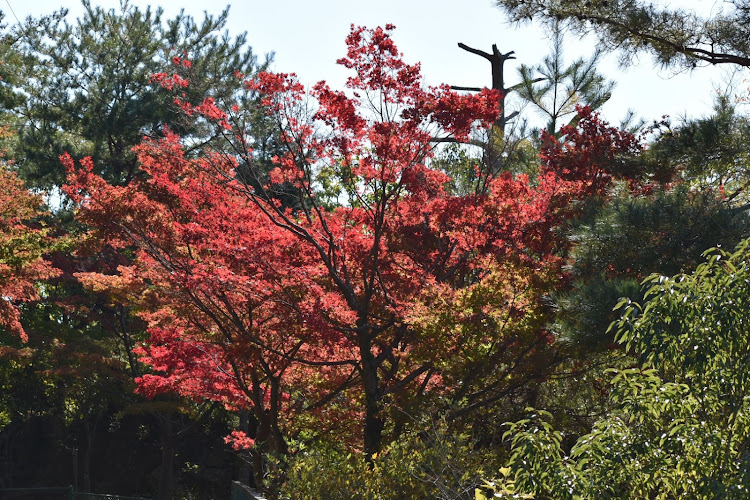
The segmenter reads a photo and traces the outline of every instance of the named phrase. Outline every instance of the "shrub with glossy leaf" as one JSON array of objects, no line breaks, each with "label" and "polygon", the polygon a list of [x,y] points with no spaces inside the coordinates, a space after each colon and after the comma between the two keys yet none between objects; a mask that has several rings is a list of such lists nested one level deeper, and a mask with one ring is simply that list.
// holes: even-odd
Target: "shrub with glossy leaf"
[{"label": "shrub with glossy leaf", "polygon": [[714,248],[706,253],[707,260],[692,273],[673,277],[653,276],[643,282],[647,287],[644,306],[623,299],[619,306],[623,311],[621,318],[610,327],[616,330],[619,342],[639,357],[640,367],[613,371],[611,398],[617,409],[596,423],[589,434],[580,438],[568,453],[561,446],[561,435],[548,423],[549,415],[535,411],[530,418],[511,424],[506,436],[511,440],[510,477],[514,482],[515,491],[545,498],[747,498],[750,485],[750,372],[747,367],[750,360],[750,240],[745,240],[732,252]]}]

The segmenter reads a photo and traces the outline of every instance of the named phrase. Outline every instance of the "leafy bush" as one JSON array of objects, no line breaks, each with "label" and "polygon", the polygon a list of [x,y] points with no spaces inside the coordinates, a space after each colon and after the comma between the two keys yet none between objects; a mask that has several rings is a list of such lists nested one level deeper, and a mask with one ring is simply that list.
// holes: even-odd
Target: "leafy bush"
[{"label": "leafy bush", "polygon": [[[568,453],[561,447],[562,435],[551,426],[549,413],[535,411],[527,418],[512,424],[506,435],[511,441],[512,449],[507,477],[513,484],[514,490],[540,498],[570,499],[579,498],[747,498],[750,485],[750,331],[750,240],[745,240],[733,253],[718,249],[706,253],[707,260],[692,273],[671,278],[654,275],[644,282],[648,287],[645,306],[623,300],[621,318],[613,324],[618,340],[629,351],[640,356],[640,365],[622,370],[613,370],[611,397],[616,409],[595,424],[591,432],[579,439]],[[490,489],[499,494],[508,480],[502,480]]]},{"label": "leafy bush", "polygon": [[466,435],[451,433],[443,421],[432,421],[422,427],[430,430],[419,433],[407,433],[377,454],[369,462],[362,453],[348,453],[334,444],[324,443],[299,451],[290,461],[287,481],[282,490],[282,497],[293,499],[336,499],[349,500],[354,498],[364,500],[447,499],[473,499],[476,487],[482,484],[487,471],[496,469],[497,462],[488,450],[478,449]]}]

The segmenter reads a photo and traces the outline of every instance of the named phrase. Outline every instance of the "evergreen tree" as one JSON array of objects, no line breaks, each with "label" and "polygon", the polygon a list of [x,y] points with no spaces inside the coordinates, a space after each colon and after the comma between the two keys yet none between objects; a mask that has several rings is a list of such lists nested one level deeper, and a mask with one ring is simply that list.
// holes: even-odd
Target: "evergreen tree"
[{"label": "evergreen tree", "polygon": [[79,19],[69,23],[63,10],[40,20],[28,20],[15,35],[25,63],[23,78],[19,78],[17,96],[24,102],[18,109],[21,121],[17,155],[22,176],[36,186],[46,188],[60,185],[65,177],[58,156],[66,151],[77,157],[91,155],[98,169],[112,182],[126,185],[136,173],[136,160],[132,148],[145,137],[159,134],[166,125],[185,135],[193,135],[197,147],[216,137],[213,129],[185,119],[168,91],[151,82],[153,75],[160,73],[177,74],[191,84],[185,91],[184,101],[200,103],[206,96],[218,100],[237,96],[241,91],[240,79],[232,77],[237,72],[250,75],[263,68],[247,45],[245,33],[233,39],[222,32],[227,20],[228,8],[217,17],[206,15],[201,23],[182,13],[170,20],[164,20],[162,10],[140,9],[123,0],[118,10],[91,6],[90,0],[83,0],[84,12]]},{"label": "evergreen tree", "polygon": [[580,33],[595,33],[604,48],[622,50],[623,60],[627,61],[638,52],[646,51],[654,55],[662,65],[686,68],[692,68],[701,63],[720,64],[733,64],[745,67],[750,67],[750,2],[746,0],[732,0],[725,2],[732,6],[726,11],[721,10],[711,18],[701,18],[694,13],[683,9],[664,8],[642,0],[497,0],[497,5],[508,13],[512,21],[520,22],[536,19],[551,23],[564,21]]},{"label": "evergreen tree", "polygon": [[576,106],[585,105],[594,110],[599,109],[610,98],[614,83],[608,81],[596,69],[602,54],[597,50],[590,59],[579,58],[566,68],[563,55],[563,31],[559,25],[555,23],[552,35],[551,53],[538,65],[533,67],[521,65],[518,72],[522,82],[515,87],[522,99],[532,104],[535,110],[546,119],[545,129],[548,133],[556,134],[562,126],[568,124],[562,121],[567,118],[576,119]]},{"label": "evergreen tree", "polygon": [[745,212],[727,206],[715,191],[691,190],[687,184],[681,184],[676,189],[660,188],[653,193],[639,196],[618,196],[589,216],[581,218],[569,234],[574,246],[570,269],[573,286],[569,291],[558,291],[554,295],[557,312],[555,328],[558,336],[586,350],[597,349],[611,345],[613,338],[606,328],[616,317],[612,309],[623,295],[639,299],[639,282],[652,273],[672,275],[691,269],[700,262],[701,255],[705,250],[714,246],[732,247],[745,236],[750,228],[750,221]]},{"label": "evergreen tree", "polygon": [[748,202],[747,188],[750,183],[750,168],[748,164],[748,145],[750,141],[750,118],[739,113],[735,105],[727,95],[719,95],[715,101],[714,112],[711,116],[686,121],[674,127],[667,125],[652,146],[650,152],[652,161],[670,165],[681,172],[680,177],[692,187],[699,190],[722,189],[726,204],[739,208]]}]

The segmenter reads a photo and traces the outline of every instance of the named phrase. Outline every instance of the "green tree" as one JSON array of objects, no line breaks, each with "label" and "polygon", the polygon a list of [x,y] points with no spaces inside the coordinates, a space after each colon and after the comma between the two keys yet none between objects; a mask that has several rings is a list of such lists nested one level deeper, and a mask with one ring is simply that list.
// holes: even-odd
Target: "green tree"
[{"label": "green tree", "polygon": [[562,448],[562,435],[549,423],[550,415],[545,412],[535,412],[528,418],[512,424],[507,434],[512,443],[510,469],[515,488],[536,498],[746,498],[750,480],[750,463],[747,459],[750,430],[750,337],[748,328],[750,303],[750,241],[745,240],[733,251],[714,249],[706,254],[707,260],[693,272],[672,277],[653,275],[643,283],[647,288],[644,305],[623,300],[621,318],[612,325],[619,342],[638,359],[634,367],[613,371],[611,399],[616,409],[596,423],[590,433],[580,438],[568,453]]},{"label": "green tree", "polygon": [[694,268],[700,261],[702,252],[711,247],[719,245],[731,248],[747,234],[749,221],[746,213],[728,206],[715,190],[691,190],[685,183],[671,189],[659,188],[652,194],[636,196],[614,195],[610,201],[577,221],[568,236],[574,244],[570,267],[571,289],[553,292],[557,311],[555,329],[559,337],[580,347],[597,350],[611,344],[613,338],[606,328],[616,317],[612,309],[622,296],[639,297],[639,282],[652,273],[671,275]]},{"label": "green tree", "polygon": [[548,133],[554,134],[559,132],[560,127],[570,123],[562,121],[569,117],[574,120],[577,115],[576,106],[581,105],[589,106],[596,111],[610,98],[614,83],[606,80],[596,69],[602,54],[597,50],[590,59],[579,58],[566,68],[563,55],[563,29],[556,23],[553,28],[551,51],[538,66],[521,65],[518,72],[522,82],[515,87],[523,100],[531,103],[536,111],[543,116],[546,121],[545,128]]},{"label": "green tree", "polygon": [[18,110],[21,120],[17,154],[22,177],[42,189],[61,185],[65,175],[58,156],[66,151],[76,156],[92,155],[98,168],[109,181],[120,184],[128,183],[136,173],[136,159],[132,149],[146,135],[158,135],[165,125],[194,138],[196,148],[217,136],[211,127],[201,127],[194,121],[186,120],[168,91],[150,81],[156,73],[176,74],[189,82],[183,101],[200,103],[205,97],[221,100],[241,94],[240,79],[231,77],[236,71],[250,76],[266,65],[258,63],[243,34],[233,39],[222,33],[228,17],[228,8],[217,17],[206,15],[201,23],[182,13],[170,20],[164,20],[162,10],[140,9],[122,0],[118,10],[92,6],[89,0],[83,0],[84,14],[73,22],[67,22],[64,10],[38,20],[29,19],[14,36],[23,55],[25,74],[19,79],[18,94],[24,103]]},{"label": "green tree", "polygon": [[701,253],[712,246],[734,247],[747,234],[748,226],[746,189],[749,182],[746,161],[750,128],[747,117],[740,115],[725,96],[719,96],[713,116],[686,121],[674,128],[667,123],[660,124],[660,133],[638,160],[655,181],[661,180],[667,184],[636,196],[613,192],[609,202],[586,208],[568,236],[575,245],[570,269],[574,284],[571,291],[560,291],[555,294],[558,317],[556,328],[559,335],[580,345],[602,346],[612,342],[612,336],[604,332],[614,318],[612,308],[620,296],[637,296],[637,283],[652,273],[671,275],[694,268],[699,262]]},{"label": "green tree", "polygon": [[750,170],[748,164],[748,144],[750,140],[750,117],[739,113],[736,106],[727,95],[722,94],[717,97],[714,106],[714,112],[710,116],[686,121],[673,128],[668,126],[653,143],[649,154],[652,161],[670,165],[675,169],[679,169],[681,178],[693,188],[701,190],[714,189],[721,189],[726,204],[735,207],[741,207],[748,202],[747,189],[750,182]]}]

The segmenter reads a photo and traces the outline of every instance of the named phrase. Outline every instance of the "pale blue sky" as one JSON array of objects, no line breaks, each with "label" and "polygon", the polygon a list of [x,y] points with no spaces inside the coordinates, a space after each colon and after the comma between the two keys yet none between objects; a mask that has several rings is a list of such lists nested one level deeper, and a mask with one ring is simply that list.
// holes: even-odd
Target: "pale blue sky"
[{"label": "pale blue sky", "polygon": [[[488,52],[494,42],[504,52],[515,50],[517,58],[506,66],[506,84],[515,83],[515,64],[537,64],[547,52],[549,44],[542,29],[530,25],[515,29],[508,26],[501,11],[493,6],[492,0],[314,0],[262,0],[226,1],[162,0],[157,3],[144,0],[131,0],[131,4],[143,7],[149,4],[162,6],[168,18],[183,9],[198,19],[204,11],[217,15],[227,3],[232,3],[228,28],[232,34],[247,30],[249,43],[257,53],[276,52],[274,70],[297,73],[303,83],[313,83],[324,78],[334,86],[342,84],[348,74],[334,63],[344,52],[344,39],[352,23],[371,27],[391,23],[397,26],[394,37],[408,62],[421,61],[424,76],[428,84],[446,83],[469,86],[490,84],[489,63],[458,48],[458,41]],[[727,80],[726,69],[700,68],[689,74],[674,75],[674,71],[658,70],[648,56],[643,56],[636,66],[625,69],[618,68],[616,55],[610,55],[601,66],[601,72],[617,82],[612,98],[603,110],[604,116],[613,123],[618,123],[630,107],[639,116],[651,121],[669,113],[675,120],[682,115],[699,116],[709,113],[716,86]],[[24,0],[0,0],[0,10],[7,12],[6,24],[16,21],[7,9],[9,4],[19,18],[47,13],[64,6],[70,10],[69,17],[74,18],[81,12],[80,1]],[[568,37],[566,44],[567,59],[590,55],[595,48],[594,40],[578,40]],[[684,8],[698,8],[705,14],[717,8],[712,0],[681,0],[668,3]],[[118,0],[92,0],[93,4],[118,9]]]}]

